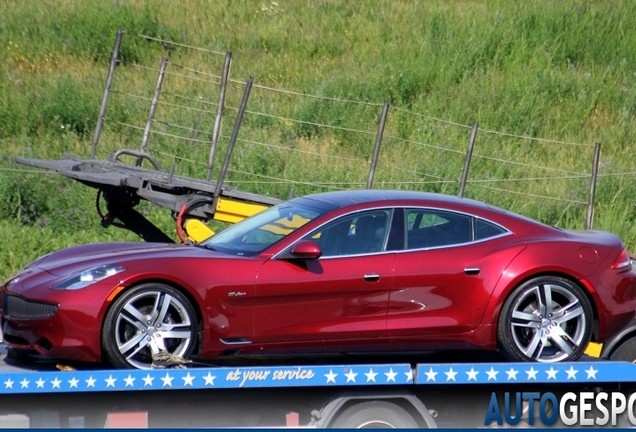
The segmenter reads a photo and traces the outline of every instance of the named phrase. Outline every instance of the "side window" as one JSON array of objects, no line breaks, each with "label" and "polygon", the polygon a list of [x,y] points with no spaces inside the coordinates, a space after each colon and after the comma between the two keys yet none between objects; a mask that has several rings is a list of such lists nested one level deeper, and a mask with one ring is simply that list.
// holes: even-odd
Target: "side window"
[{"label": "side window", "polygon": [[475,219],[475,240],[481,240],[497,236],[503,234],[507,232],[504,228],[489,222],[479,219]]},{"label": "side window", "polygon": [[407,233],[407,249],[415,249],[467,243],[473,241],[473,236],[472,217],[467,215],[451,212],[432,209],[406,209]]},{"label": "side window", "polygon": [[305,237],[319,244],[322,250],[322,257],[362,254],[367,254],[385,251],[391,216],[391,210],[374,210],[345,216],[330,223]]}]

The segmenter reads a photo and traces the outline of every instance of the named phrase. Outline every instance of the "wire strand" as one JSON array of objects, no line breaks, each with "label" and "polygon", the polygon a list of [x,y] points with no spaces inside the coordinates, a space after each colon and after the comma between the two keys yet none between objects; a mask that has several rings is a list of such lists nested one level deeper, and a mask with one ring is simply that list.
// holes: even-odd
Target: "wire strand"
[{"label": "wire strand", "polygon": [[226,53],[221,52],[203,48],[179,43],[165,40],[144,35],[138,34],[135,36],[145,39],[161,43],[165,45],[170,45],[182,47],[198,51],[210,53],[212,54],[225,56]]}]

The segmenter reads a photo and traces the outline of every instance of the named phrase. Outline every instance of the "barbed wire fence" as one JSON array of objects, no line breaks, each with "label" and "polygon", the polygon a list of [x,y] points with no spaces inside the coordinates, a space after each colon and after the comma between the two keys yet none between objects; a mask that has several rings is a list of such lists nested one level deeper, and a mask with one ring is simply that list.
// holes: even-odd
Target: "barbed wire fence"
[{"label": "barbed wire fence", "polygon": [[[364,102],[270,87],[254,83],[223,184],[280,198],[322,191],[361,188],[415,189],[470,197],[524,213],[544,215],[573,210],[585,218],[586,228],[592,227],[595,185],[598,174],[600,146],[544,139],[479,128],[477,123],[465,125],[378,102]],[[118,59],[117,52],[124,35],[119,31],[91,152],[91,158],[118,150],[123,142],[131,148],[138,146],[181,175],[215,181],[230,140],[229,132],[235,125],[247,81],[231,77],[229,71],[230,54],[212,51],[138,35],[125,35],[147,39],[169,49],[156,64],[127,63]]]}]

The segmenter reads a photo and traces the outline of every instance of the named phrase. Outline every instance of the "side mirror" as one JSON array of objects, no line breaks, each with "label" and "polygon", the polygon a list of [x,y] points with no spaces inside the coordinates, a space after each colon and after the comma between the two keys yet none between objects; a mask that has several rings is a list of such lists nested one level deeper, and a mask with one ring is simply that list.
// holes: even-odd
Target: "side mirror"
[{"label": "side mirror", "polygon": [[301,259],[318,259],[322,255],[322,251],[320,247],[315,242],[308,240],[302,240],[295,244],[291,250],[291,255],[296,258]]}]

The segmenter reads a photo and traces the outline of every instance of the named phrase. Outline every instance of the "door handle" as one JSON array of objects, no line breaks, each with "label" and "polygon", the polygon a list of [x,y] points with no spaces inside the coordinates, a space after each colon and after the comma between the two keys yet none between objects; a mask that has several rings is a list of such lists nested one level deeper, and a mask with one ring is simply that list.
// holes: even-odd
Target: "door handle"
[{"label": "door handle", "polygon": [[376,282],[380,279],[380,275],[378,274],[365,274],[364,277],[365,281],[370,282]]},{"label": "door handle", "polygon": [[480,268],[473,267],[469,267],[464,269],[464,273],[467,275],[478,275],[480,272]]}]

